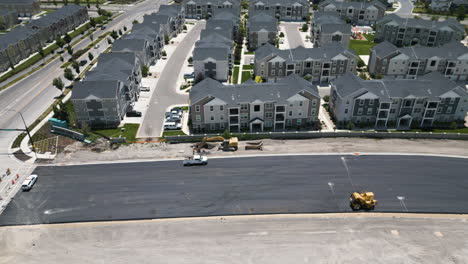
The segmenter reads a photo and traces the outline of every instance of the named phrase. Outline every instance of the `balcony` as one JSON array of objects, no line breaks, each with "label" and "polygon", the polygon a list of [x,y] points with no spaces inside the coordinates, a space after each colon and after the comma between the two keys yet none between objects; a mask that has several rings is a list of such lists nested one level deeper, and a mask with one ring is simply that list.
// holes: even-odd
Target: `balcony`
[{"label": "balcony", "polygon": [[229,120],[230,124],[238,124],[239,122],[239,117],[237,116],[233,116],[229,117]]},{"label": "balcony", "polygon": [[239,109],[237,108],[233,108],[235,109],[229,109],[229,115],[238,115],[239,113]]}]

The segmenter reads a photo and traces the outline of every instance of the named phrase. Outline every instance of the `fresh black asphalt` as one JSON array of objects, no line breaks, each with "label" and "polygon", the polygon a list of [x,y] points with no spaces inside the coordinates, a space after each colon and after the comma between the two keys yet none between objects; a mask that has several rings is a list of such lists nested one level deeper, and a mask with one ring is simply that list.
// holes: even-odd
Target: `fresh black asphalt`
[{"label": "fresh black asphalt", "polygon": [[354,190],[365,190],[374,191],[379,202],[376,211],[385,212],[421,212],[468,213],[468,159],[416,156],[335,156],[285,156],[245,158],[211,159],[206,167],[183,167],[181,161],[171,161],[136,163],[46,167],[38,167],[35,172],[40,177],[31,192],[19,192],[0,217],[0,225],[31,224],[86,221],[200,216],[246,214],[333,212],[349,212],[348,197]]}]

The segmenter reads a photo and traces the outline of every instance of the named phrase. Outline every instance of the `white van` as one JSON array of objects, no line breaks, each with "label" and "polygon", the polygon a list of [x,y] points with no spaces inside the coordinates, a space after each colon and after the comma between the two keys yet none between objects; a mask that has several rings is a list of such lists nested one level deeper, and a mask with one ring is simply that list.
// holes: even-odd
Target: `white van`
[{"label": "white van", "polygon": [[180,123],[172,122],[165,122],[164,125],[164,129],[167,130],[174,130],[181,129],[181,125]]},{"label": "white van", "polygon": [[21,189],[24,191],[29,191],[35,183],[37,181],[38,175],[32,174],[22,183]]}]

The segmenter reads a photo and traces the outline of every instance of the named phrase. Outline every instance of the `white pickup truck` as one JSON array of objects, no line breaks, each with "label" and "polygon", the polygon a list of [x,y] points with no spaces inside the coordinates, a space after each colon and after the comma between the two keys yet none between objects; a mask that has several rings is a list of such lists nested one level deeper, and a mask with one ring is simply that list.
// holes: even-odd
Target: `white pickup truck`
[{"label": "white pickup truck", "polygon": [[184,160],[183,163],[184,166],[204,165],[207,165],[208,163],[208,158],[205,156],[199,155],[195,155],[191,157]]}]

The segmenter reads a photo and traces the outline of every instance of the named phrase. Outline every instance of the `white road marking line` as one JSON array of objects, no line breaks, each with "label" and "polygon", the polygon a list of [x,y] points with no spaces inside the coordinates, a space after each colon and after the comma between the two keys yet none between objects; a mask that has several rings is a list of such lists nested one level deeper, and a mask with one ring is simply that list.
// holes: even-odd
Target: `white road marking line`
[{"label": "white road marking line", "polygon": [[404,209],[404,211],[408,212],[408,210],[404,201],[405,200],[405,196],[397,196],[397,198],[400,202],[400,203]]},{"label": "white road marking line", "polygon": [[245,235],[254,236],[264,236],[270,234],[266,231],[261,231],[263,232],[250,232]]},{"label": "white road marking line", "polygon": [[338,232],[334,230],[329,230],[327,231],[312,231],[304,232],[304,234],[335,234]]}]

